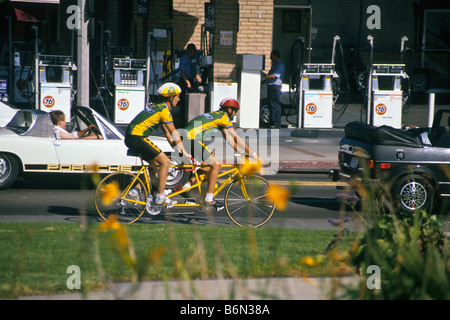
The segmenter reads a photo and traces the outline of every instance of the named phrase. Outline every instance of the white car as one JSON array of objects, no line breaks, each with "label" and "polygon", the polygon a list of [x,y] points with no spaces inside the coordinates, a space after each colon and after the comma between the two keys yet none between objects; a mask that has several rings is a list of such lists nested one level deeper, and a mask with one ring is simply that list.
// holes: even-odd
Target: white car
[{"label": "white car", "polygon": [[[87,127],[92,123],[96,126],[104,139],[57,139],[51,121],[49,113],[40,110],[32,109],[18,110],[14,117],[4,128],[0,128],[0,189],[7,189],[21,175],[26,175],[36,173],[61,174],[69,173],[74,174],[82,174],[95,172],[104,173],[109,173],[117,171],[133,171],[142,163],[139,157],[127,155],[128,148],[124,145],[124,135],[121,129],[117,127],[101,115],[88,107],[76,107],[71,110],[72,117],[70,123],[76,132]],[[184,180],[185,172],[180,170],[170,170],[166,188],[172,188],[177,186]],[[164,152],[170,156],[174,150],[170,145],[165,137],[154,136],[150,139]]]},{"label": "white car", "polygon": [[2,101],[0,101],[0,127],[3,127],[7,125],[14,116],[19,109],[17,109]]}]

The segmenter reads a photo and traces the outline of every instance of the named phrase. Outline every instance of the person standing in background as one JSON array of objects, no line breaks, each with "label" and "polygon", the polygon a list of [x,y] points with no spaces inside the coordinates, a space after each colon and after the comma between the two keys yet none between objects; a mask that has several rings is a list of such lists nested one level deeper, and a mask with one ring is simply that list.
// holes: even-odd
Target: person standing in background
[{"label": "person standing in background", "polygon": [[284,63],[280,60],[280,54],[279,50],[273,50],[270,55],[270,58],[272,62],[272,67],[267,75],[262,76],[263,79],[266,79],[268,100],[270,109],[270,113],[269,124],[270,128],[281,128],[281,117],[282,113],[281,104],[281,89],[285,71],[285,67]]},{"label": "person standing in background", "polygon": [[200,75],[200,58],[196,51],[197,50],[195,44],[191,43],[186,47],[187,52],[181,58],[179,67],[181,71],[180,88],[181,86],[182,93],[180,96],[180,107],[182,124],[184,125],[186,122],[186,95],[189,90],[195,88],[196,83],[199,84],[203,81]]}]

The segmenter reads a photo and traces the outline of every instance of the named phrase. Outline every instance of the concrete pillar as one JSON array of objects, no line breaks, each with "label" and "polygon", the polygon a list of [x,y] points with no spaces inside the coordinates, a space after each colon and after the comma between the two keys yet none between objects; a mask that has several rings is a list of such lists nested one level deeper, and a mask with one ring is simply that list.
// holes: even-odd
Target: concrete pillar
[{"label": "concrete pillar", "polygon": [[86,0],[78,0],[78,6],[80,10],[81,17],[80,18],[80,27],[77,32],[77,100],[76,102],[78,106],[89,106],[89,69],[90,65],[89,52],[88,25],[88,17],[86,15],[87,10],[86,5]]}]

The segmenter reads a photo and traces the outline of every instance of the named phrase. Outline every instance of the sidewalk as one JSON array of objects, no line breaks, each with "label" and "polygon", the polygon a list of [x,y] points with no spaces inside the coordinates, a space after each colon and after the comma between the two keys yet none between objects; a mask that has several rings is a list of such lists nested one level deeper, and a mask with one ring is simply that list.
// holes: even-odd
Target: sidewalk
[{"label": "sidewalk", "polygon": [[235,279],[204,280],[180,281],[154,281],[142,282],[136,287],[131,283],[115,283],[109,290],[98,292],[91,292],[85,295],[78,290],[73,289],[74,293],[68,293],[48,295],[42,295],[19,297],[20,300],[133,300],[266,300],[320,300],[329,298],[335,285],[344,286],[355,286],[360,280],[354,277],[318,278],[310,278],[288,277],[286,278]]}]

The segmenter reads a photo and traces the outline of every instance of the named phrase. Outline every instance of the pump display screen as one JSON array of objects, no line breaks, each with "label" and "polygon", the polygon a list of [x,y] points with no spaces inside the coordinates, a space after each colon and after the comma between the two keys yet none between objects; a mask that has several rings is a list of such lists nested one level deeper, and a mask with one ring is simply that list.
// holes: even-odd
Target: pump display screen
[{"label": "pump display screen", "polygon": [[46,69],[46,76],[47,82],[53,82],[58,83],[62,82],[62,76],[63,70],[61,67],[49,66]]},{"label": "pump display screen", "polygon": [[387,64],[374,64],[373,67],[375,69],[373,69],[376,74],[400,74],[404,73],[405,69],[405,65],[401,64],[391,64],[393,65]]},{"label": "pump display screen", "polygon": [[139,60],[133,59],[135,60],[131,60],[131,68],[134,69],[145,69],[146,65],[146,61],[144,60]]},{"label": "pump display screen", "polygon": [[302,71],[306,74],[333,74],[334,70],[334,64],[305,64],[304,67],[304,71]]}]

